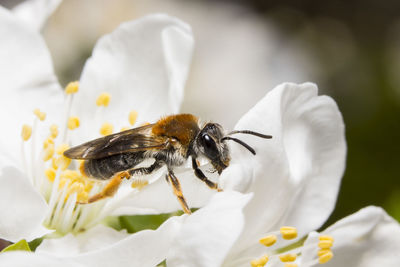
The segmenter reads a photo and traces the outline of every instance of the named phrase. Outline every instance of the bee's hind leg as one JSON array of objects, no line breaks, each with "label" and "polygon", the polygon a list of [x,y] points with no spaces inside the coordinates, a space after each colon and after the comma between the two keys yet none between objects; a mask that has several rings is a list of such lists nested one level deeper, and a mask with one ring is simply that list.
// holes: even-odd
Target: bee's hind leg
[{"label": "bee's hind leg", "polygon": [[123,180],[124,179],[129,179],[131,175],[130,175],[128,171],[123,171],[115,174],[108,183],[103,189],[100,193],[94,195],[89,198],[87,203],[81,203],[79,204],[83,204],[92,203],[101,200],[108,197],[112,197],[118,190],[119,187]]}]

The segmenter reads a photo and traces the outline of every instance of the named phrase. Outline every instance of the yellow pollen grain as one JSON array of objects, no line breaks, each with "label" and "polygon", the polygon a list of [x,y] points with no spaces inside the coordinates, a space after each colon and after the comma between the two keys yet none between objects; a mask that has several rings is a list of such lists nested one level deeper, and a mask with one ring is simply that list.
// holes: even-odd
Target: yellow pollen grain
[{"label": "yellow pollen grain", "polygon": [[73,130],[79,127],[80,125],[80,121],[78,117],[74,116],[68,119],[67,125],[68,129]]},{"label": "yellow pollen grain", "polygon": [[38,109],[36,109],[32,112],[38,117],[40,121],[44,121],[46,117],[46,113],[45,113],[41,111],[37,108]]},{"label": "yellow pollen grain", "polygon": [[145,122],[140,125],[141,126],[146,126],[150,124],[149,122]]},{"label": "yellow pollen grain", "polygon": [[49,144],[45,150],[44,148],[43,160],[46,161],[50,160],[53,157],[54,153],[54,144]]},{"label": "yellow pollen grain", "polygon": [[132,188],[136,188],[136,189],[140,190],[147,185],[148,185],[148,181],[146,180],[134,180],[131,185]]},{"label": "yellow pollen grain", "polygon": [[58,131],[58,126],[54,124],[50,126],[50,133],[52,138],[56,138],[57,137],[59,132]]},{"label": "yellow pollen grain", "polygon": [[296,260],[297,256],[296,254],[290,253],[289,254],[281,255],[279,257],[282,262],[292,262]]},{"label": "yellow pollen grain", "polygon": [[265,246],[267,246],[268,247],[274,245],[277,240],[277,236],[273,235],[269,235],[269,236],[264,237],[259,240],[259,242]]},{"label": "yellow pollen grain", "polygon": [[54,182],[56,174],[56,172],[54,168],[49,168],[45,170],[45,174],[49,181]]},{"label": "yellow pollen grain", "polygon": [[284,267],[297,267],[299,266],[295,263],[285,263]]},{"label": "yellow pollen grain", "polygon": [[289,227],[285,226],[287,227],[281,227],[280,230],[281,234],[283,239],[288,240],[293,239],[297,237],[297,229],[294,227]]},{"label": "yellow pollen grain", "polygon": [[103,124],[100,129],[100,134],[104,136],[109,135],[113,133],[113,125],[109,123],[108,124],[107,122]]},{"label": "yellow pollen grain", "polygon": [[32,134],[32,127],[26,124],[24,124],[22,128],[21,135],[21,136],[24,141],[28,141],[30,138]]},{"label": "yellow pollen grain", "polygon": [[69,149],[69,145],[64,143],[59,145],[58,145],[56,149],[56,153],[59,155],[63,155],[64,152],[68,149]]},{"label": "yellow pollen grain", "polygon": [[111,95],[107,93],[101,93],[98,97],[96,101],[96,105],[98,106],[102,106],[107,107],[109,104],[111,97]]},{"label": "yellow pollen grain", "polygon": [[132,127],[134,125],[136,121],[138,116],[138,112],[134,110],[132,110],[129,114],[129,122]]},{"label": "yellow pollen grain", "polygon": [[70,82],[65,88],[65,93],[68,94],[73,94],[78,92],[79,88],[79,82],[77,81],[73,81],[75,82]]},{"label": "yellow pollen grain", "polygon": [[321,240],[320,242],[319,240],[318,247],[319,247],[323,249],[326,249],[332,247],[333,243],[331,240]]},{"label": "yellow pollen grain", "polygon": [[332,251],[327,252],[325,253],[320,256],[319,257],[319,263],[322,264],[327,262],[332,259],[333,255]]},{"label": "yellow pollen grain", "polygon": [[126,127],[122,127],[120,130],[120,132],[122,132],[130,129],[130,127],[124,126]]}]

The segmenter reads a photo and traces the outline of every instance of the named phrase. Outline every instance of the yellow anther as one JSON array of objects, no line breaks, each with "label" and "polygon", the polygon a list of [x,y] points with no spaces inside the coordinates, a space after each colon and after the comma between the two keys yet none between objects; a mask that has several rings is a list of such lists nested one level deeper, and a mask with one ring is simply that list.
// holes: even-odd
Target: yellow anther
[{"label": "yellow anther", "polygon": [[294,227],[281,227],[280,230],[283,240],[284,239],[288,240],[293,239],[297,237],[297,229]]},{"label": "yellow anther", "polygon": [[51,136],[52,138],[56,138],[57,137],[59,132],[58,131],[58,126],[54,124],[50,126],[50,130]]},{"label": "yellow anther", "polygon": [[130,129],[130,127],[125,127],[127,126],[123,127],[120,129],[120,132],[122,132]]},{"label": "yellow anther", "polygon": [[250,263],[252,267],[259,267],[258,260],[256,259],[257,260],[252,260]]},{"label": "yellow anther", "polygon": [[269,259],[268,255],[265,255],[261,257],[262,258],[256,259],[251,261],[250,263],[252,267],[262,267],[266,265]]},{"label": "yellow anther", "polygon": [[71,82],[66,86],[65,91],[66,94],[73,94],[77,92],[78,92],[79,88],[79,82],[77,81],[73,82]]},{"label": "yellow anther", "polygon": [[99,95],[96,101],[96,105],[99,106],[103,106],[107,107],[109,104],[111,97],[111,95],[107,93],[103,93]]},{"label": "yellow anther", "polygon": [[71,159],[67,158],[63,156],[59,156],[61,157],[57,157],[53,162],[52,160],[52,165],[54,169],[58,169],[60,166],[61,170],[66,170],[70,164],[71,163]]},{"label": "yellow anther", "polygon": [[32,127],[28,125],[24,124],[22,128],[21,135],[22,139],[25,141],[29,140],[31,136],[32,132]]},{"label": "yellow anther", "polygon": [[296,260],[297,256],[296,254],[290,253],[289,254],[281,255],[279,257],[282,262],[292,262]]},{"label": "yellow anther", "polygon": [[73,180],[78,179],[80,178],[80,174],[77,171],[73,170],[66,170],[62,172],[60,176],[63,178],[68,178],[66,179]]},{"label": "yellow anther", "polygon": [[327,251],[329,252],[323,253],[323,254],[319,256],[319,263],[322,264],[327,262],[332,259],[333,255],[332,251]]},{"label": "yellow anther", "polygon": [[45,150],[44,149],[43,159],[44,161],[48,161],[49,160],[53,157],[54,153],[54,144],[48,144]]},{"label": "yellow anther", "polygon": [[46,113],[42,112],[38,109],[36,109],[32,112],[40,119],[38,120],[44,121],[46,117]]},{"label": "yellow anther", "polygon": [[80,122],[78,117],[70,117],[68,120],[67,125],[68,129],[73,130],[79,127],[80,126]]},{"label": "yellow anther", "polygon": [[56,173],[55,169],[51,168],[49,168],[45,170],[45,174],[49,181],[54,182],[56,174]]},{"label": "yellow anther", "polygon": [[269,236],[264,237],[259,240],[260,243],[268,247],[274,245],[277,240],[277,236],[273,235],[269,235]]},{"label": "yellow anther", "polygon": [[50,145],[54,145],[54,140],[50,137],[46,139],[43,143],[43,149],[47,149]]},{"label": "yellow anther", "polygon": [[63,155],[64,152],[68,149],[69,149],[69,145],[67,144],[61,144],[59,145],[58,145],[56,149],[56,153],[59,155]]},{"label": "yellow anther", "polygon": [[148,181],[147,180],[143,180],[139,179],[138,180],[134,180],[131,185],[132,188],[136,188],[140,190],[145,186],[148,185]]},{"label": "yellow anther", "polygon": [[263,266],[267,263],[269,259],[268,255],[265,255],[259,259],[259,265]]},{"label": "yellow anther", "polygon": [[88,193],[84,191],[80,192],[79,192],[77,196],[77,202],[86,203],[88,201],[89,197]]},{"label": "yellow anther", "polygon": [[318,251],[318,255],[319,257],[325,254],[326,253],[330,252],[332,251],[328,248],[326,249],[321,249]]},{"label": "yellow anther", "polygon": [[324,240],[328,240],[332,242],[332,244],[334,240],[332,236],[328,235],[321,235],[320,237],[319,235],[319,239],[320,241]]},{"label": "yellow anther", "polygon": [[136,121],[138,116],[138,112],[133,110],[129,113],[129,121],[130,125],[134,126],[132,125],[134,125]]},{"label": "yellow anther", "polygon": [[105,123],[101,126],[100,130],[100,134],[104,136],[111,134],[112,134],[113,130],[113,125],[109,123]]},{"label": "yellow anther", "polygon": [[318,244],[319,247],[323,249],[326,249],[332,247],[333,243],[331,240],[320,240]]},{"label": "yellow anther", "polygon": [[299,266],[295,263],[285,263],[284,267],[297,267]]}]

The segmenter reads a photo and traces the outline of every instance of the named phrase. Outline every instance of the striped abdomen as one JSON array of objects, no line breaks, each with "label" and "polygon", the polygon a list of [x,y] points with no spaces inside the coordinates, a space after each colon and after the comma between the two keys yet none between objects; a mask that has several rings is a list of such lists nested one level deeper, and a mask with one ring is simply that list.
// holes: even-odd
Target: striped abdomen
[{"label": "striped abdomen", "polygon": [[82,171],[89,177],[104,180],[108,179],[118,172],[127,170],[131,169],[144,160],[144,152],[137,152],[135,153],[128,153],[118,154],[98,159],[94,159],[86,160],[84,163]]}]

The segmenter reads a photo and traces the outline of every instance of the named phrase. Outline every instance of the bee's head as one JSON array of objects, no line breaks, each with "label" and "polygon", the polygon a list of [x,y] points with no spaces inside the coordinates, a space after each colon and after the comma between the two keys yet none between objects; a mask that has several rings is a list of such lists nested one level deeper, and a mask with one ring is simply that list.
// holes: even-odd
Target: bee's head
[{"label": "bee's head", "polygon": [[219,124],[213,123],[207,123],[202,129],[197,136],[195,141],[198,153],[208,158],[213,166],[218,172],[220,174],[225,168],[229,166],[230,159],[229,150],[228,146],[223,139],[224,135],[223,128]]}]

